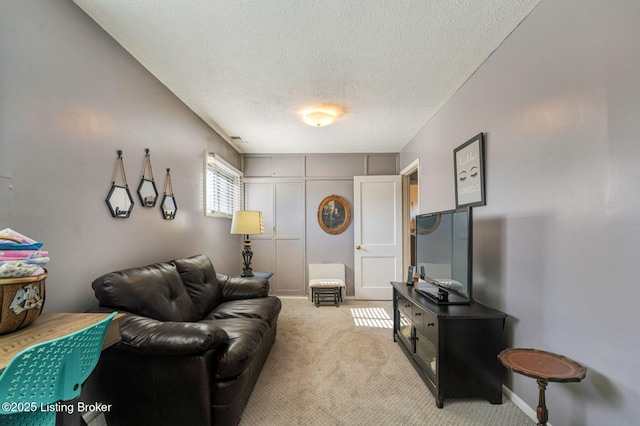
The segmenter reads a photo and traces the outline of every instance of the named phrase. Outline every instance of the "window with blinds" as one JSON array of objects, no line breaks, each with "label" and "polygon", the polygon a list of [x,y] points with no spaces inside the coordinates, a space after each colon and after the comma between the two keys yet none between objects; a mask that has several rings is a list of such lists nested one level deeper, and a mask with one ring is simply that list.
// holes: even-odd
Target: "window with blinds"
[{"label": "window with blinds", "polygon": [[214,153],[206,152],[206,182],[205,197],[206,201],[205,214],[208,216],[232,218],[234,211],[241,209],[241,199],[242,193],[241,176],[241,172],[223,160]]}]

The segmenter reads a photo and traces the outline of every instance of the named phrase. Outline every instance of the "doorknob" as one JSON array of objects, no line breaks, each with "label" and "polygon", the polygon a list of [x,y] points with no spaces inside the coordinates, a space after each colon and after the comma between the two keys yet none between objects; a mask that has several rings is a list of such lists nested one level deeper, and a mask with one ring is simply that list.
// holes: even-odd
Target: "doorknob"
[{"label": "doorknob", "polygon": [[360,244],[359,246],[358,244],[355,248],[356,250],[360,250],[361,248]]}]

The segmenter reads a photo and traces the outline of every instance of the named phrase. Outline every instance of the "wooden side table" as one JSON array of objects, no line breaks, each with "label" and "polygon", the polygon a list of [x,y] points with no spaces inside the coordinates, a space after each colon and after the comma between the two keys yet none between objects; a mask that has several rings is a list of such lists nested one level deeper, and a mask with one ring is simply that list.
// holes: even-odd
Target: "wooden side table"
[{"label": "wooden side table", "polygon": [[238,278],[242,277],[243,278],[254,278],[263,279],[263,278],[268,280],[275,274],[272,272],[255,272],[254,270],[252,277],[244,277],[240,274],[237,274],[233,276],[237,278]]},{"label": "wooden side table", "polygon": [[503,365],[511,371],[536,379],[539,387],[539,400],[537,410],[538,425],[546,425],[548,420],[548,412],[545,400],[545,390],[548,382],[580,382],[586,375],[587,368],[564,356],[548,352],[535,349],[510,348],[502,351],[498,356]]}]

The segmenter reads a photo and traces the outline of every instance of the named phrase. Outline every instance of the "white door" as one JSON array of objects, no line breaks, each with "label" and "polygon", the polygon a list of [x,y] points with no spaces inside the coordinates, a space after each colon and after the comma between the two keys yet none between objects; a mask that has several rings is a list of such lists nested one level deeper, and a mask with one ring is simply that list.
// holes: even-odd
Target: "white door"
[{"label": "white door", "polygon": [[402,229],[402,176],[398,175],[390,176],[354,176],[354,276],[355,298],[369,300],[392,300],[391,281],[402,281],[402,244],[403,240]]}]

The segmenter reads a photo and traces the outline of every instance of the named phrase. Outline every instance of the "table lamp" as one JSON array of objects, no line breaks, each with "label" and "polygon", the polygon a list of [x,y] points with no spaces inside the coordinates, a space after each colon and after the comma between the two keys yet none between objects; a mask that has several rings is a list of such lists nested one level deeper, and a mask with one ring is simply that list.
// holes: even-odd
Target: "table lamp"
[{"label": "table lamp", "polygon": [[251,264],[251,260],[253,255],[251,248],[251,243],[249,239],[249,234],[263,234],[264,232],[262,211],[239,210],[234,212],[231,225],[231,234],[241,234],[245,235],[244,247],[242,252],[243,260],[243,269],[241,277],[252,277],[253,275]]}]

